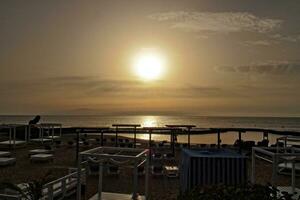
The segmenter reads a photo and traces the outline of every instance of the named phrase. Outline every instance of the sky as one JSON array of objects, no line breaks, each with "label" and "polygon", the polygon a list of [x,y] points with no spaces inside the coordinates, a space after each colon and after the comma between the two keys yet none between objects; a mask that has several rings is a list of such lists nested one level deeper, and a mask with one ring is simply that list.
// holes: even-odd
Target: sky
[{"label": "sky", "polygon": [[[251,116],[300,116],[300,0],[183,0],[99,0],[95,1],[57,0],[33,1],[1,0],[0,8],[0,114],[103,114],[186,115]],[[144,49],[154,49],[165,58],[164,74],[156,80],[146,81],[137,76],[133,69],[134,57]]]}]

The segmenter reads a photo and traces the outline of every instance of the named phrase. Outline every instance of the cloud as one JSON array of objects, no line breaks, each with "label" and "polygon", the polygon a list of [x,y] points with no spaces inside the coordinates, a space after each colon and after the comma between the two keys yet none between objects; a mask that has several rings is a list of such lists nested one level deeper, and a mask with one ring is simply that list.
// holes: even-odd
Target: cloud
[{"label": "cloud", "polygon": [[274,74],[279,75],[288,74],[296,72],[299,72],[300,68],[300,62],[292,62],[286,61],[276,62],[272,61],[274,62],[257,63],[249,65],[231,66],[220,66],[216,67],[216,71],[221,72],[241,73],[268,74]]},{"label": "cloud", "polygon": [[292,42],[296,42],[300,41],[300,34],[289,35],[285,35],[281,34],[278,33],[278,34],[271,35],[270,37],[274,39],[283,41]]},{"label": "cloud", "polygon": [[242,42],[243,45],[248,46],[271,46],[269,45],[273,44],[273,42],[265,40],[258,40],[254,41],[246,41]]},{"label": "cloud", "polygon": [[199,32],[206,31],[228,33],[235,32],[239,32],[246,31],[251,32],[266,33],[271,32],[279,28],[283,21],[278,19],[261,18],[247,12],[191,12],[180,11],[176,12],[170,12],[150,14],[149,18],[161,22],[170,22],[170,27],[172,28],[179,29],[191,32]]}]

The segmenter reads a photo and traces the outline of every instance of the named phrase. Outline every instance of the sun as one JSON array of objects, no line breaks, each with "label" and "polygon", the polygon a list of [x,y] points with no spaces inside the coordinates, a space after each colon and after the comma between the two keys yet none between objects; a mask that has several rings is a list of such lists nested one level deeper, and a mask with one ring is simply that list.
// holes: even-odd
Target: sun
[{"label": "sun", "polygon": [[134,71],[137,76],[143,80],[149,81],[158,79],[163,75],[165,68],[165,60],[161,54],[151,49],[147,49],[142,51],[135,57],[134,64]]}]

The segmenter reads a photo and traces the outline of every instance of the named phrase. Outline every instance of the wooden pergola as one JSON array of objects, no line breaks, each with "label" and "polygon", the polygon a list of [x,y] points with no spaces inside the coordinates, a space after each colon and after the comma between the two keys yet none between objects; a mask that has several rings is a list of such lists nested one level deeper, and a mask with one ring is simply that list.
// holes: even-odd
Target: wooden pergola
[{"label": "wooden pergola", "polygon": [[[187,129],[188,137],[188,148],[190,148],[190,137],[191,129],[197,127],[194,125],[186,125],[182,124],[184,125],[166,125],[166,127],[173,128],[185,128]],[[173,136],[171,141],[175,142],[172,140],[174,140],[174,136]]]},{"label": "wooden pergola", "polygon": [[[78,161],[78,166],[77,170],[78,174],[77,181],[77,200],[81,200],[81,176],[82,168],[81,170],[82,163],[90,159],[95,163],[96,162],[99,166],[99,172],[98,193],[91,199],[96,199],[101,200],[102,198],[103,170],[103,166],[107,165],[107,163],[111,163],[128,167],[133,167],[134,176],[133,183],[133,191],[131,199],[135,200],[139,197],[137,193],[138,181],[138,167],[145,164],[145,199],[148,199],[148,191],[149,169],[149,150],[147,149],[130,148],[108,147],[96,147],[98,148],[91,149],[80,153]],[[122,198],[117,200],[123,200]]]},{"label": "wooden pergola", "polygon": [[141,127],[141,125],[139,124],[112,124],[112,127],[115,127],[115,145],[117,148],[118,144],[118,132],[120,127],[125,128],[133,128],[134,140],[134,146],[136,149],[136,139],[137,127]]}]

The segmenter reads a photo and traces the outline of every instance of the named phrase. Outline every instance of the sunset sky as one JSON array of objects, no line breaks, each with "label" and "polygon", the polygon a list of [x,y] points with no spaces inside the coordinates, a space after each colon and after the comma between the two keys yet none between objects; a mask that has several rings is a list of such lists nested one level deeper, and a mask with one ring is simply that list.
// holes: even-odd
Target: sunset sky
[{"label": "sunset sky", "polygon": [[[59,0],[39,1],[1,0],[0,8],[0,114],[143,114],[147,115],[168,114],[258,116],[300,116],[300,0],[150,0],[131,0],[65,1]],[[134,68],[137,54],[148,50],[154,51],[164,59],[161,75],[153,80],[143,80]]]}]

